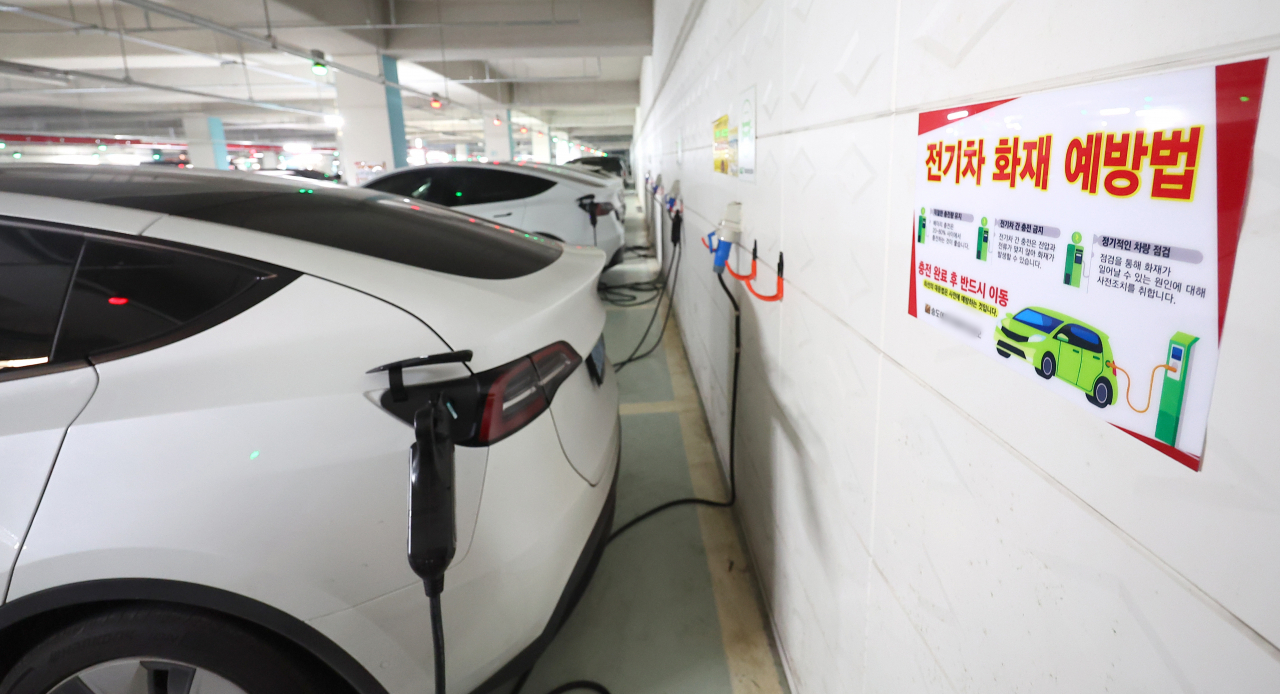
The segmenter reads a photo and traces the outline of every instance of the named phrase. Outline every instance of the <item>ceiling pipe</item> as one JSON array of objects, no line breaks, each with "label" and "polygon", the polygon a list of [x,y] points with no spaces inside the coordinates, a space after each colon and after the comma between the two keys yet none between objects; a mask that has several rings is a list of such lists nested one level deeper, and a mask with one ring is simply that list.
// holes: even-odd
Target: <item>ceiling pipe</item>
[{"label": "ceiling pipe", "polygon": [[0,60],[0,74],[37,79],[42,78],[67,82],[72,78],[86,79],[169,92],[266,109],[318,117],[329,115],[322,112],[249,99],[242,99],[182,88],[139,81],[131,78],[118,78],[75,70],[64,70]]},{"label": "ceiling pipe", "polygon": [[318,63],[355,77],[428,98],[433,98],[432,94],[388,80],[383,76],[370,73],[324,58],[318,58],[309,50],[281,42],[275,37],[267,38],[250,33],[171,7],[148,0],[117,0],[120,2],[197,26],[246,42],[298,57],[312,63]]},{"label": "ceiling pipe", "polygon": [[[64,18],[10,5],[0,5],[0,13],[10,13],[62,26],[77,33],[81,32],[108,35],[118,35],[128,42],[178,54],[210,60],[222,65],[239,65],[245,68],[259,73],[273,76],[312,86],[318,85],[331,89],[331,85],[316,82],[309,79],[250,64],[246,61],[242,61],[162,43],[131,35],[128,30],[114,31],[99,25]],[[46,34],[49,32],[24,32]],[[19,32],[4,32],[10,34]]]}]

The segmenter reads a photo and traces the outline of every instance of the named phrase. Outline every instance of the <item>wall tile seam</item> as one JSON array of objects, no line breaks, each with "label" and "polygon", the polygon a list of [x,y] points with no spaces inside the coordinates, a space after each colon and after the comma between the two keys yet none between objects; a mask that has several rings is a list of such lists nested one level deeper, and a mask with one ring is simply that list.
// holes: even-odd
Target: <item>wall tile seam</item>
[{"label": "wall tile seam", "polygon": [[[762,597],[761,601],[768,622],[772,630],[772,641],[779,654],[784,676],[787,678],[791,691],[801,691],[795,684],[802,681],[795,676],[793,658],[786,646],[784,639],[781,637],[784,632],[771,603]],[[721,451],[722,447],[711,426],[704,390],[698,379],[699,370],[690,367],[690,374],[707,427],[709,438],[718,461],[723,484],[728,484],[725,460]],[[757,560],[758,553],[756,543],[753,539],[753,535],[749,530],[751,524],[743,522],[743,518],[739,513],[738,506],[730,511],[738,522],[739,531],[742,535],[744,550],[753,567],[761,566]],[[872,556],[868,552],[867,557],[889,589],[904,617],[911,625],[924,646],[930,653],[941,672],[942,666],[925,639],[902,605],[901,601],[893,590],[887,578]],[[775,549],[781,549],[786,555],[789,545],[780,533],[775,543]],[[757,571],[759,579],[759,589],[762,593],[767,583],[767,577]],[[679,310],[677,306],[677,324],[680,334],[685,335],[684,323],[678,319]],[[855,528],[854,532],[865,552],[867,545]],[[812,602],[808,597],[806,587],[801,583],[800,590],[812,607]],[[753,465],[745,471],[749,474],[759,474]],[[868,593],[866,605],[870,605],[870,582],[868,582]],[[780,529],[776,522],[771,525],[776,530]],[[865,634],[864,641],[869,638],[869,634]],[[952,691],[958,691],[952,684]],[[830,640],[823,638],[824,644]],[[865,666],[862,673],[865,678]],[[741,473],[738,480],[743,479]],[[718,382],[712,384],[718,386]]]},{"label": "wall tile seam", "polygon": [[689,39],[693,34],[708,0],[693,0],[683,19],[670,55],[663,66],[663,74],[659,79],[653,95],[654,101],[640,122],[640,129],[643,130],[662,96],[667,84],[675,71]]},{"label": "wall tile seam", "polygon": [[[767,579],[758,567],[762,566],[757,560],[757,554],[748,529],[750,525],[738,511],[742,507],[736,505],[728,510],[734,518],[739,537],[739,542],[756,577],[756,594],[770,628],[769,640],[778,653],[778,659],[788,686],[788,691],[795,692],[794,683],[798,681],[794,675],[791,659],[780,637],[781,632],[771,604],[765,598],[764,590]],[[684,358],[689,367],[687,372],[692,383],[708,437],[717,461],[723,489],[728,490],[729,486],[726,466],[713,430],[702,389],[697,377],[698,373],[688,356],[685,325],[679,317],[678,306],[673,317],[677,333],[681,335]],[[665,357],[671,359],[664,346],[663,352]],[[749,472],[756,472],[752,467]]]},{"label": "wall tile seam", "polygon": [[1260,647],[1276,662],[1280,664],[1280,647],[1273,643],[1193,581],[1187,577],[1115,522],[1005,439],[890,355],[882,352],[884,359],[895,366],[927,392],[939,399],[977,430],[984,434],[1061,494],[1099,522],[1158,569],[1167,574],[1173,581],[1248,639]]},{"label": "wall tile seam", "polygon": [[[873,343],[859,331],[846,323],[819,303],[813,303],[875,350],[880,358],[876,387],[877,415],[877,444],[879,433],[879,416],[882,408],[880,388],[884,362],[888,361],[926,390],[957,412],[975,428],[990,438],[1057,490],[1099,521],[1159,569],[1172,577],[1177,584],[1249,639],[1269,653],[1272,658],[1280,662],[1280,649],[1245,621],[1127,532],[1002,437],[929,384],[919,375]],[[855,529],[855,534],[873,561],[874,557],[867,543]],[[877,474],[880,461],[877,448],[875,457]],[[716,388],[723,395],[727,395],[724,388]],[[805,291],[795,288],[801,293],[812,300]],[[872,493],[873,505],[879,495]],[[717,456],[721,456],[717,446]]]},{"label": "wall tile seam", "polygon": [[[1216,64],[1228,59],[1257,57],[1280,49],[1280,35],[1220,47],[1120,65],[1051,79],[1019,84],[953,98],[924,102],[863,114],[806,125],[774,132],[758,132],[757,140],[818,130],[883,118],[901,116],[1008,98],[1013,98],[1089,84],[1103,84],[1139,76],[1156,75],[1192,67]],[[891,104],[895,100],[899,75],[895,73],[891,79]]]},{"label": "wall tile seam", "polygon": [[[1155,75],[1204,64],[1215,64],[1224,59],[1246,58],[1280,50],[1280,35],[1258,39],[1254,39],[1211,49],[1203,49],[1173,56],[1142,61],[1046,80],[1025,83],[953,98],[920,103],[863,114],[772,132],[759,132],[756,139],[762,139],[818,130],[887,117],[893,117],[1005,98],[1016,97],[1088,84],[1106,83],[1143,75]],[[895,62],[895,72],[891,78],[891,101],[896,98],[898,76]],[[708,147],[685,148],[686,153]]]},{"label": "wall tile seam", "polygon": [[[717,56],[723,53],[733,40],[768,3],[768,0],[759,3],[751,13],[743,18],[728,37],[717,48],[716,52]],[[659,85],[652,95],[652,101],[640,120],[640,130],[644,129],[653,110],[658,107],[658,102],[662,97],[665,86],[669,81],[669,77],[673,76],[676,68],[668,68],[670,75],[665,79],[661,80]],[[678,61],[680,55],[672,53],[669,65]],[[697,2],[702,2],[705,6],[705,0],[693,0]],[[785,21],[785,11],[783,17],[781,21]],[[688,32],[692,36],[693,28]],[[679,50],[683,52],[683,45]],[[701,8],[699,8],[699,16],[701,13]]]},{"label": "wall tile seam", "polygon": [[[890,362],[928,391],[959,413],[975,427],[1010,452],[1021,462],[1119,536],[1142,556],[1169,575],[1182,587],[1248,638],[1264,648],[1272,658],[1280,662],[1280,649],[1241,618],[1123,529],[1019,450],[1006,440],[925,381],[920,375],[897,360],[802,289],[787,281],[799,292],[838,323],[845,327],[875,351],[881,359]],[[876,393],[878,419],[881,407],[879,386],[882,380],[878,377]],[[727,388],[718,388],[727,399]],[[877,468],[880,463],[878,453],[875,459]],[[704,351],[704,355],[710,363],[710,354]],[[859,538],[865,549],[867,544]],[[887,323],[882,318],[882,327]]]},{"label": "wall tile seam", "polygon": [[[933,648],[928,639],[913,619],[893,585],[875,558],[871,555],[869,562],[881,579],[886,589],[911,629],[934,662],[935,666],[945,679],[952,692],[960,694],[960,691],[952,680],[950,674]],[[869,579],[868,584],[868,596],[870,596],[871,582]],[[867,629],[870,630],[870,620],[867,619]],[[864,658],[866,650],[864,648]]]}]

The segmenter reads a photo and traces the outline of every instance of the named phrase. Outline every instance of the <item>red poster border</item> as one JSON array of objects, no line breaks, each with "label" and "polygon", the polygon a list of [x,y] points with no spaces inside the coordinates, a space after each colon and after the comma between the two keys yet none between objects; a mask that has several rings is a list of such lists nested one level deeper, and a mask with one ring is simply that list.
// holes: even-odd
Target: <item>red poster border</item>
[{"label": "red poster border", "polygon": [[[1221,341],[1251,176],[1253,156],[1268,58],[1215,66],[1216,128],[1217,152],[1218,319],[1218,337]],[[1013,100],[1007,99],[919,113],[918,136]],[[1201,458],[1120,426],[1112,424],[1116,427],[1195,471],[1201,469]],[[911,258],[908,314],[916,318],[916,235],[918,231],[913,206],[911,241]],[[963,118],[947,119],[957,111],[968,111]]]},{"label": "red poster border", "polygon": [[1215,71],[1216,98],[1218,239],[1218,318],[1220,343],[1244,215],[1263,89],[1269,60],[1263,59],[1216,66]]}]

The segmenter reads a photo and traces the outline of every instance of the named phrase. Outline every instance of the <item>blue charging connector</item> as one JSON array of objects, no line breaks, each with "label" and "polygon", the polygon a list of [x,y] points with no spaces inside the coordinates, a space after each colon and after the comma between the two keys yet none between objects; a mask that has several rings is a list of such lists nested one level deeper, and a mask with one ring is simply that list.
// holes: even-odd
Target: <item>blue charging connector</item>
[{"label": "blue charging connector", "polygon": [[710,250],[714,253],[713,268],[718,275],[723,273],[734,243],[740,241],[741,231],[741,202],[731,202],[727,205],[724,217],[712,235],[717,237],[714,245],[708,244]]}]

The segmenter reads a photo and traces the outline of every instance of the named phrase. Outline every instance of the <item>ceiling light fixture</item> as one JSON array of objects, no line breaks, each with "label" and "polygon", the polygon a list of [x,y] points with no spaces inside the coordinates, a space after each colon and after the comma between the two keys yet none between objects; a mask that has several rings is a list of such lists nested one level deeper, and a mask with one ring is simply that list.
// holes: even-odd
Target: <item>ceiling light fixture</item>
[{"label": "ceiling light fixture", "polygon": [[318,49],[312,49],[311,54],[313,61],[311,69],[313,73],[318,76],[323,76],[327,74],[329,69],[325,59],[324,53]]}]

